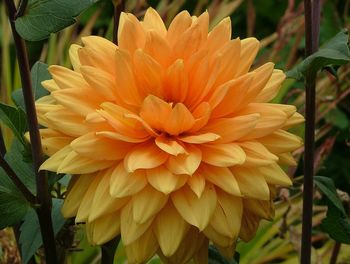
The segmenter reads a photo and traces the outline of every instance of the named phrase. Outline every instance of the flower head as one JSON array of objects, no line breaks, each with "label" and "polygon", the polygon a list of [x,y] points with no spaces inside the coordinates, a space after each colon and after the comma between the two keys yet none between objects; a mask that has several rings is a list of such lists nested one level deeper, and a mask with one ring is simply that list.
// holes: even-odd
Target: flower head
[{"label": "flower head", "polygon": [[208,33],[209,16],[207,11],[198,17],[192,17],[185,11],[178,14],[167,29],[156,11],[150,7],[141,23],[133,14],[122,13],[118,35],[119,47],[102,37],[90,36],[82,39],[83,46],[72,45],[69,52],[74,70],[52,65],[49,69],[53,79],[42,83],[51,93],[36,102],[40,124],[46,127],[41,132],[43,147],[49,157],[40,168],[56,172],[73,174],[63,208],[64,217],[75,217],[76,222],[85,222],[88,238],[93,244],[102,244],[120,234],[130,263],[142,263],[157,253],[167,263],[185,263],[192,258],[199,263],[206,263],[208,243],[213,242],[225,255],[230,255],[238,237],[248,241],[254,234],[261,218],[273,218],[273,194],[276,185],[287,186],[292,183],[279,164],[294,165],[292,151],[301,146],[302,140],[286,130],[304,120],[294,106],[268,103],[277,94],[285,76],[282,71],[274,69],[274,64],[267,63],[251,71],[251,67],[259,48],[259,42],[254,38],[231,40],[231,22],[229,18],[224,19]]}]

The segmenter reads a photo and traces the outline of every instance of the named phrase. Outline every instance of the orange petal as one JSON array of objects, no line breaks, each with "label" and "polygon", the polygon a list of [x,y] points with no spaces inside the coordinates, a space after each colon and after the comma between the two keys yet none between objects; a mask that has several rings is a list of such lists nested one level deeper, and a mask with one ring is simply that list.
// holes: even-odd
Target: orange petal
[{"label": "orange petal", "polygon": [[177,155],[186,153],[186,151],[182,145],[180,144],[175,140],[174,140],[163,135],[156,138],[155,142],[158,147],[164,151],[172,155],[177,156]]},{"label": "orange petal", "polygon": [[254,100],[254,102],[268,102],[272,100],[278,93],[282,84],[286,77],[284,73],[280,70],[274,70],[270,78],[265,86],[260,92]]},{"label": "orange petal", "polygon": [[160,35],[159,33],[154,30],[150,30],[146,35],[146,41],[144,49],[144,51],[148,54],[160,64],[164,67],[168,67],[172,60],[172,52],[170,47],[168,43],[165,38]]},{"label": "orange petal", "polygon": [[259,50],[259,46],[260,44],[258,40],[254,38],[248,38],[241,40],[241,45],[240,62],[240,66],[237,72],[236,71],[236,76],[240,76],[247,73],[249,70]]},{"label": "orange petal", "polygon": [[171,135],[175,135],[176,136],[192,128],[195,122],[194,118],[191,113],[184,104],[180,103],[177,103],[171,112],[169,118],[165,124],[164,123],[164,127],[165,131]]},{"label": "orange petal", "polygon": [[188,185],[191,189],[197,196],[199,198],[200,198],[203,192],[205,187],[205,183],[206,181],[204,177],[200,173],[196,172],[190,177],[189,176],[187,183]]},{"label": "orange petal", "polygon": [[170,45],[173,47],[180,37],[181,38],[183,33],[190,27],[192,23],[192,19],[188,11],[184,10],[175,16],[175,17],[172,21],[168,29],[167,35],[167,39]]},{"label": "orange petal", "polygon": [[208,102],[203,102],[197,106],[192,113],[193,117],[195,118],[195,122],[193,126],[188,132],[195,132],[199,130],[207,124],[211,115],[211,108]]},{"label": "orange petal", "polygon": [[231,26],[231,22],[230,17],[226,17],[228,18],[223,19],[220,23],[215,26],[208,35],[206,45],[208,48],[210,54],[212,54],[218,50],[227,42],[231,39],[231,30],[232,32]]},{"label": "orange petal", "polygon": [[156,129],[158,130],[162,130],[165,122],[168,120],[172,109],[171,105],[169,104],[163,100],[155,96],[151,95],[150,95],[145,98],[141,108],[140,113],[141,118],[145,120],[151,127]]},{"label": "orange petal", "polygon": [[194,144],[201,144],[215,141],[220,138],[220,136],[216,134],[212,133],[203,133],[205,134],[200,134],[189,136],[180,137],[179,139],[184,142]]},{"label": "orange petal", "polygon": [[162,96],[162,75],[163,67],[155,60],[149,55],[142,50],[141,49],[137,49],[134,54],[134,61],[135,77],[137,81],[139,88],[144,95],[152,94],[158,96]]},{"label": "orange petal", "polygon": [[143,28],[137,18],[133,15],[129,13],[126,13],[122,12],[120,18],[120,25],[118,29],[118,43],[119,47],[125,50],[127,50],[132,54],[138,48],[143,48],[145,43],[145,32]]},{"label": "orange petal", "polygon": [[253,130],[257,123],[259,118],[259,114],[249,114],[251,115],[239,116],[231,118],[225,118],[217,119],[207,124],[202,130],[202,132],[209,132],[217,134],[221,136],[221,138],[217,140],[217,143],[228,143],[239,139]]},{"label": "orange petal", "polygon": [[187,94],[188,86],[188,79],[187,72],[186,72],[183,60],[179,59],[178,59],[171,65],[169,67],[166,72],[163,80],[163,84],[164,90],[163,92],[168,101],[173,102],[183,102],[185,99]]},{"label": "orange petal", "polygon": [[162,19],[155,9],[151,8],[148,8],[145,14],[144,19],[142,25],[145,30],[154,30],[163,37],[165,37],[167,33],[167,32],[166,28]]}]

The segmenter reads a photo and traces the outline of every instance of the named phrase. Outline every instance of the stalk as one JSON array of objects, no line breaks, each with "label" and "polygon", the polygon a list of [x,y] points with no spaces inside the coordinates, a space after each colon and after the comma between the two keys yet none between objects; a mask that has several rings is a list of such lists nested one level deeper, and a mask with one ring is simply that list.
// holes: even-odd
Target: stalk
[{"label": "stalk", "polygon": [[55,241],[51,216],[51,199],[48,187],[48,181],[46,173],[38,170],[43,160],[42,148],[34,100],[31,81],[28,57],[25,42],[20,36],[16,30],[15,25],[15,20],[17,11],[13,0],[4,0],[7,9],[15,45],[21,78],[24,99],[28,122],[31,144],[33,163],[36,176],[37,201],[39,205],[36,211],[38,216],[45,253],[46,262],[52,264],[57,264],[57,257]]},{"label": "stalk", "polygon": [[116,44],[118,44],[118,31],[120,16],[122,11],[124,11],[125,7],[125,0],[112,0],[112,1],[114,5],[114,20],[113,37],[113,42]]},{"label": "stalk", "polygon": [[[315,125],[316,87],[316,72],[309,69],[306,73],[305,80],[305,90],[306,94],[305,111],[306,124],[305,125],[305,142],[304,165],[304,176],[303,199],[302,235],[301,252],[301,264],[311,264],[311,244],[313,205],[313,187],[314,165],[314,153]],[[320,20],[320,0],[304,0],[305,18],[305,38],[306,40],[305,53],[306,58],[318,50],[318,43]]]}]

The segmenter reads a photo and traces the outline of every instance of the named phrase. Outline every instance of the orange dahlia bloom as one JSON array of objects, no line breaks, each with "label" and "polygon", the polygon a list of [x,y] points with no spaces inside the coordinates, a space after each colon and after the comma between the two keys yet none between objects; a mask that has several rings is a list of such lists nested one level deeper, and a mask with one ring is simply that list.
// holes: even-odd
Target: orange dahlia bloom
[{"label": "orange dahlia bloom", "polygon": [[249,70],[259,49],[259,42],[254,38],[231,40],[231,22],[229,18],[224,19],[208,33],[209,16],[207,12],[192,18],[186,10],[178,14],[167,29],[156,10],[149,8],[141,22],[132,14],[122,13],[118,32],[119,46],[97,35],[83,38],[83,46],[72,45],[69,54],[74,70],[52,65],[49,69],[53,79],[44,81],[43,86],[52,93],[40,99],[36,103],[40,124],[45,127],[41,132],[44,151],[49,156],[40,169],[73,175],[62,211],[65,217],[75,217],[75,222],[86,222],[86,231],[91,244],[103,244],[120,234],[130,263],[143,263],[157,253],[165,263],[186,263],[192,259],[198,263],[206,263],[208,245],[211,240],[227,257],[232,253],[237,237],[248,241],[254,234],[261,218],[273,218],[273,194],[276,185],[289,186],[291,181],[279,164],[295,165],[291,152],[301,146],[302,140],[286,130],[304,120],[294,106],[268,103],[277,94],[285,76],[282,71],[274,69],[274,63],[267,63],[253,70]]}]

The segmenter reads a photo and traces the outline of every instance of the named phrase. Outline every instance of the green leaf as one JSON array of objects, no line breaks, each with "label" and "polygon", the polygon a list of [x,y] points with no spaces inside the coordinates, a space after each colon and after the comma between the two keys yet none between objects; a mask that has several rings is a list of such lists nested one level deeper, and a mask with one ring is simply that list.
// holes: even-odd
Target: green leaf
[{"label": "green leaf", "polygon": [[[49,93],[41,84],[42,81],[51,79],[51,76],[48,70],[48,65],[44,63],[40,62],[36,62],[33,66],[31,70],[31,74],[32,84],[34,99],[36,100],[44,96],[49,94]],[[24,100],[23,96],[22,89],[16,89],[12,94],[12,98],[16,105],[24,110],[25,108]]]},{"label": "green leaf", "polygon": [[18,108],[8,105],[0,103],[0,121],[2,122],[11,129],[15,136],[21,143],[25,145],[26,144],[23,136],[25,131],[27,130],[27,125],[25,113],[22,109]]},{"label": "green leaf", "polygon": [[[40,247],[42,245],[42,241],[39,223],[36,212],[33,209],[29,211],[25,217],[20,229],[21,233],[19,241],[21,246],[23,263],[27,263],[30,259]],[[52,217],[54,233],[56,235],[64,225],[65,221],[61,213],[61,208],[64,200],[54,198],[52,201]]]},{"label": "green leaf", "polygon": [[346,114],[338,108],[335,108],[331,110],[326,114],[325,118],[327,122],[342,130],[346,130],[349,126],[350,124]]},{"label": "green leaf", "polygon": [[27,212],[30,207],[29,205],[23,197],[18,191],[10,190],[1,186],[0,187],[0,229],[17,224],[21,221]]},{"label": "green leaf", "polygon": [[76,22],[75,18],[82,12],[98,0],[29,0],[27,9],[24,15],[16,19],[15,23],[16,29],[23,38],[30,41],[37,41],[45,39],[49,37],[51,33],[57,32],[75,23]]},{"label": "green leaf", "polygon": [[309,70],[313,73],[315,73],[321,69],[326,66],[335,65],[342,65],[348,63],[350,60],[350,54],[348,44],[348,34],[346,30],[343,30],[330,40],[326,43],[316,52],[307,58],[291,70],[285,73],[288,78],[293,78],[297,80],[302,80],[304,77],[306,72]]},{"label": "green leaf", "polygon": [[345,211],[341,201],[337,194],[335,185],[334,184],[332,179],[327,177],[321,176],[314,176],[314,182],[315,184],[331,203],[334,207],[335,207],[340,211],[345,214]]},{"label": "green leaf", "polygon": [[[3,169],[0,169],[0,229],[1,229],[7,226],[11,226],[20,222],[24,217],[30,207],[29,203],[26,200],[14,184],[7,175]],[[25,148],[19,141],[15,139],[12,143],[10,150],[5,154],[5,159],[23,183],[27,186],[29,190],[35,193],[35,177],[32,165],[23,161],[23,156],[22,154]]]},{"label": "green leaf", "polygon": [[322,222],[321,227],[324,231],[328,233],[331,238],[341,243],[350,244],[350,222],[346,215],[345,215],[334,206],[331,203],[329,206],[328,204],[328,209],[326,217]]},{"label": "green leaf", "polygon": [[326,218],[321,222],[321,227],[324,231],[328,233],[331,238],[341,243],[350,244],[350,222],[347,216],[342,203],[338,196],[332,179],[327,177],[319,176],[315,176],[314,181],[316,185],[325,196],[328,208]]},{"label": "green leaf", "polygon": [[217,249],[217,248],[212,245],[210,245],[208,249],[208,264],[237,264],[240,262],[235,259],[239,259],[239,257],[236,257],[236,254],[234,259],[229,260],[222,256],[218,250]]}]

